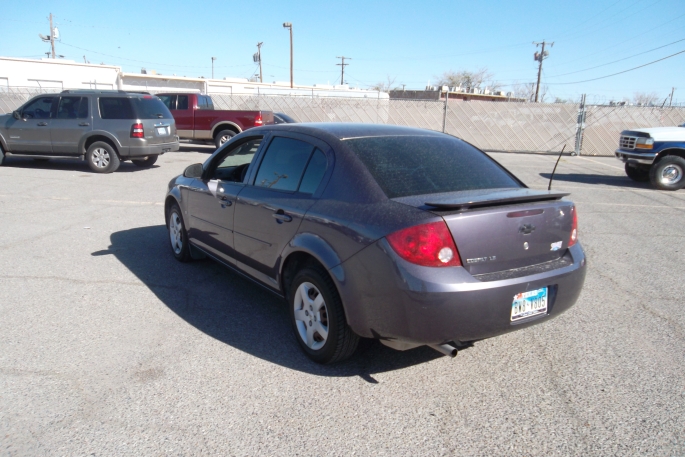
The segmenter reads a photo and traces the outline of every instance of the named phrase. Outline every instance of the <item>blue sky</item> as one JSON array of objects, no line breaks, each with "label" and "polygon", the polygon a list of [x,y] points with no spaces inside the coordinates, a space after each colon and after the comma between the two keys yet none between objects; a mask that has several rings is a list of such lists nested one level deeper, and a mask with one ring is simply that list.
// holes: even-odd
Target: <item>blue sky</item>
[{"label": "blue sky", "polygon": [[534,82],[537,75],[533,41],[555,42],[543,67],[543,84],[547,83],[550,96],[576,100],[585,92],[590,102],[599,103],[633,97],[635,92],[654,92],[663,100],[675,86],[674,101],[685,103],[685,53],[624,74],[587,82],[581,82],[634,68],[685,50],[685,0],[579,0],[568,2],[534,0],[462,2],[357,1],[334,2],[314,1],[285,2],[263,1],[146,2],[122,0],[117,2],[33,1],[6,2],[0,21],[0,56],[41,58],[50,46],[39,39],[38,34],[49,34],[48,15],[52,13],[61,35],[55,49],[68,59],[120,65],[125,71],[139,72],[142,67],[164,74],[211,77],[211,57],[215,56],[215,77],[250,77],[257,69],[252,60],[258,42],[263,42],[262,55],[265,81],[289,81],[289,35],[282,22],[293,23],[295,82],[305,84],[332,84],[340,82],[340,56],[352,57],[346,69],[346,82],[355,87],[367,87],[390,78],[409,89],[422,89],[446,71],[488,69],[506,90],[513,84]]}]

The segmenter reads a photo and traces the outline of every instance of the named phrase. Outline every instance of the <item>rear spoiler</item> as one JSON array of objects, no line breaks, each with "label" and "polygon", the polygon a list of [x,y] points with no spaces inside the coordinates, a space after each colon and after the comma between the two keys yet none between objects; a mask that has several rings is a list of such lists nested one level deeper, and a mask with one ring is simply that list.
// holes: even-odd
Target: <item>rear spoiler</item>
[{"label": "rear spoiler", "polygon": [[570,195],[570,193],[545,191],[538,191],[527,189],[521,191],[512,191],[488,193],[480,196],[469,195],[461,197],[457,196],[447,197],[443,201],[425,202],[425,205],[442,210],[453,210],[505,205],[512,203],[524,203],[544,201],[557,200]]}]

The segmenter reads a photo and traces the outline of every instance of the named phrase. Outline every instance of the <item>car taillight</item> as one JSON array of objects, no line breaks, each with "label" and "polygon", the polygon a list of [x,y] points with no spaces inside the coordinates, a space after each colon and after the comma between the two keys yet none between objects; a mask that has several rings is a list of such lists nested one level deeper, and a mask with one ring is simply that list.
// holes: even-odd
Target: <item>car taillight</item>
[{"label": "car taillight", "polygon": [[144,131],[143,124],[141,123],[136,123],[132,125],[131,132],[131,138],[144,138]]},{"label": "car taillight", "polygon": [[568,247],[570,247],[574,245],[577,241],[578,237],[578,225],[577,210],[575,206],[571,208],[572,216],[572,229],[571,234],[569,240]]},{"label": "car taillight", "polygon": [[263,124],[263,119],[261,113],[258,113],[255,119],[254,125],[257,126],[262,126]]},{"label": "car taillight", "polygon": [[434,267],[461,266],[459,253],[449,230],[445,222],[441,221],[411,227],[403,229],[386,236],[387,240],[398,255],[409,262],[419,265]]}]

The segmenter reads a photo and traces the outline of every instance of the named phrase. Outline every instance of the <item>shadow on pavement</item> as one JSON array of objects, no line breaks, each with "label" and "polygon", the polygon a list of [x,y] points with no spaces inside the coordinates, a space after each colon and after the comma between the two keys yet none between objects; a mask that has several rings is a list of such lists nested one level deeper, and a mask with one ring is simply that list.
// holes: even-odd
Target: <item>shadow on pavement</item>
[{"label": "shadow on pavement", "polygon": [[[555,173],[554,176],[553,182],[559,181],[588,184],[595,184],[615,186],[631,188],[646,189],[651,189],[652,187],[649,182],[637,182],[632,180],[626,176],[616,176],[596,174],[578,173]],[[540,176],[548,180],[550,179],[552,173],[539,173]]]},{"label": "shadow on pavement", "polygon": [[431,348],[423,347],[403,352],[395,351],[375,342],[364,352],[356,354],[352,360],[329,366],[322,366],[310,361],[301,351],[291,329],[287,307],[284,300],[250,281],[211,260],[196,261],[184,264],[175,260],[170,251],[166,226],[160,225],[132,229],[113,233],[111,237],[111,246],[106,250],[94,252],[92,256],[113,255],[141,280],[161,301],[180,317],[202,332],[228,345],[270,362],[296,370],[322,376],[359,376],[371,383],[377,382],[371,374],[396,370],[427,362],[443,356]]},{"label": "shadow on pavement", "polygon": [[[95,174],[89,167],[87,163],[77,158],[71,159],[35,159],[23,157],[6,157],[2,165],[7,167],[14,168],[37,169],[74,171],[83,172],[87,172]],[[115,173],[122,173],[144,171],[148,169],[160,167],[157,164],[146,168],[137,166],[129,161],[124,161],[120,166]]]}]

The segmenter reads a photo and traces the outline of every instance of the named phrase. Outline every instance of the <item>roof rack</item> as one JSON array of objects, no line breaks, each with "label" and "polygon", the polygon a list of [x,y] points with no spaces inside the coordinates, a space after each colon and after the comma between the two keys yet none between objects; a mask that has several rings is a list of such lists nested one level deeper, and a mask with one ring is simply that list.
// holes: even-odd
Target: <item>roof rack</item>
[{"label": "roof rack", "polygon": [[79,94],[95,94],[99,93],[104,94],[141,94],[150,95],[150,92],[140,91],[135,91],[113,90],[105,90],[83,89],[69,89],[61,91],[62,94],[68,93]]}]

